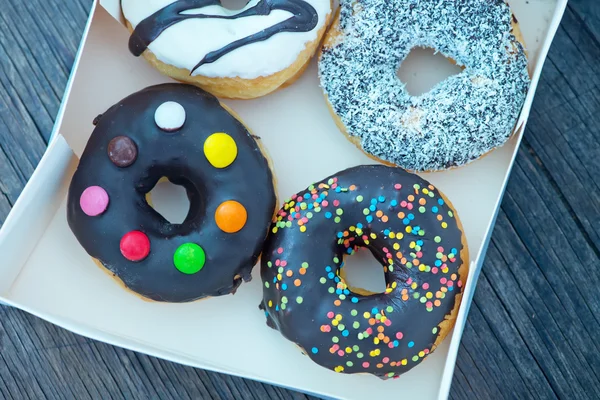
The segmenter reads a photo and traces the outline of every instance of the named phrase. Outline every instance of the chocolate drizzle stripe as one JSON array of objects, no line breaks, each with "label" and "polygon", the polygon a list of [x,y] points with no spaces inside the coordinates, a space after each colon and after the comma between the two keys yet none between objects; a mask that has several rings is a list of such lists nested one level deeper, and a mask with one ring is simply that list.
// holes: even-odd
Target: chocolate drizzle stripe
[{"label": "chocolate drizzle stripe", "polygon": [[309,32],[317,26],[319,16],[313,6],[302,0],[260,0],[256,5],[237,14],[224,16],[201,14],[184,14],[185,11],[221,4],[219,0],[179,0],[159,10],[138,24],[129,40],[129,51],[137,57],[141,55],[148,47],[154,41],[168,28],[180,22],[191,19],[214,19],[233,20],[253,16],[269,15],[273,10],[282,10],[293,14],[290,18],[258,32],[235,41],[217,50],[209,52],[201,60],[191,71],[191,75],[204,64],[213,63],[223,56],[239,48],[249,44],[264,41],[281,32]]}]

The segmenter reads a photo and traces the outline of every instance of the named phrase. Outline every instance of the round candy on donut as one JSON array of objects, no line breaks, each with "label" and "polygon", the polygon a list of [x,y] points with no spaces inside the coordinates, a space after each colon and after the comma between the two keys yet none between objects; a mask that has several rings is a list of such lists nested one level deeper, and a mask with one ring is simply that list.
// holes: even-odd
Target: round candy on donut
[{"label": "round candy on donut", "polygon": [[[256,138],[252,136],[244,124],[219,103],[216,97],[194,86],[182,84],[164,84],[146,88],[125,98],[96,119],[96,126],[86,146],[70,185],[68,196],[67,217],[70,228],[81,245],[90,256],[128,289],[147,299],[165,302],[184,302],[233,293],[243,281],[251,280],[251,271],[261,252],[276,205],[274,180],[268,160]],[[171,224],[149,204],[149,194],[158,182],[164,178],[185,188],[190,204],[189,213],[182,224]]]},{"label": "round candy on donut", "polygon": [[[296,344],[317,364],[339,373],[368,373],[383,378],[397,377],[415,367],[436,349],[454,325],[467,276],[469,259],[466,239],[456,211],[446,197],[426,180],[400,169],[381,165],[352,167],[325,179],[292,196],[276,214],[262,255],[261,276],[263,283],[263,300],[260,307],[265,311],[268,325]],[[382,266],[386,282],[385,290],[380,293],[365,292],[358,281],[352,285],[347,281],[344,266],[345,259],[358,251],[369,251]]]},{"label": "round candy on donut", "polygon": [[[320,56],[319,67],[320,82],[331,111],[339,128],[356,145],[368,155],[385,163],[413,171],[436,171],[462,166],[479,158],[505,143],[512,134],[526,97],[530,82],[527,57],[518,23],[509,6],[502,0],[474,0],[466,1],[444,0],[342,0],[339,13],[326,36]],[[413,48],[433,48],[463,68],[462,72],[437,84],[428,92],[418,96],[411,95],[397,76],[397,70]]]},{"label": "round candy on donut", "polygon": [[329,24],[332,13],[331,0],[251,0],[240,10],[232,10],[224,7],[219,0],[121,0],[123,14],[131,33],[129,48],[134,57],[143,55],[148,62],[164,74],[178,80],[196,85],[220,97],[246,99],[259,97],[290,84],[303,73],[315,52]]}]

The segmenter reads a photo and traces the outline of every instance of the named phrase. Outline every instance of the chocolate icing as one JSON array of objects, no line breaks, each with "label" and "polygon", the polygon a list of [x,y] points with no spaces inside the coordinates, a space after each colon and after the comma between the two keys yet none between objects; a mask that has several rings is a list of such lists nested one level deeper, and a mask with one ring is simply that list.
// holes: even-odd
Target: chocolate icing
[{"label": "chocolate icing", "polygon": [[[69,225],[83,248],[123,281],[127,287],[144,296],[157,301],[181,302],[231,293],[240,285],[241,279],[250,280],[251,270],[258,258],[275,206],[273,179],[269,166],[258,145],[243,125],[223,108],[215,97],[196,87],[178,84],[165,84],[147,88],[124,99],[102,115],[87,144],[69,190],[67,216]],[[190,210],[183,224],[170,224],[146,202],[145,196],[163,176],[186,189],[190,202]],[[238,148],[237,158],[230,166],[220,169],[212,167],[204,155],[203,144],[207,137],[216,132],[225,132],[234,139]],[[214,218],[217,207],[226,200],[237,200],[247,209],[248,221],[238,233],[226,234],[217,227]],[[174,267],[173,254],[180,245],[191,242],[200,245],[206,253],[206,263],[201,271],[193,275],[185,275]],[[187,110],[186,125],[174,134],[166,134],[155,124],[154,115],[156,108],[166,101],[176,101]],[[124,234],[138,229],[150,237],[151,254],[142,262],[129,262],[120,252],[119,243]],[[110,204],[106,212],[99,217],[90,217],[84,214],[79,205],[80,194],[91,185],[99,185],[109,193]],[[108,145],[113,138],[124,135],[132,139],[138,150],[137,161],[127,168],[119,168],[108,157]]]},{"label": "chocolate icing", "polygon": [[274,10],[283,10],[293,14],[290,18],[265,29],[229,44],[220,49],[209,53],[191,70],[191,74],[204,64],[214,62],[229,52],[252,43],[263,41],[281,32],[308,32],[315,28],[318,22],[318,15],[315,9],[309,4],[301,0],[261,0],[254,6],[234,15],[226,16],[199,14],[184,14],[185,11],[202,8],[213,5],[221,5],[220,0],[178,0],[159,10],[138,24],[130,37],[129,48],[133,55],[140,56],[157,37],[171,26],[183,21],[191,19],[220,19],[233,20],[251,16],[268,15]]},{"label": "chocolate icing", "polygon": [[[461,259],[463,233],[459,228],[454,212],[434,187],[420,177],[395,168],[378,165],[351,168],[329,177],[292,197],[278,213],[264,248],[261,264],[261,276],[264,286],[261,307],[265,310],[268,325],[280,331],[287,339],[298,344],[313,361],[336,372],[353,373],[370,373],[383,378],[396,377],[417,365],[434,350],[434,344],[440,333],[439,325],[455,306],[455,298],[464,285],[457,270],[468,261]],[[339,275],[344,265],[344,257],[362,248],[369,250],[383,265],[387,286],[385,293],[361,295],[351,290]]]}]

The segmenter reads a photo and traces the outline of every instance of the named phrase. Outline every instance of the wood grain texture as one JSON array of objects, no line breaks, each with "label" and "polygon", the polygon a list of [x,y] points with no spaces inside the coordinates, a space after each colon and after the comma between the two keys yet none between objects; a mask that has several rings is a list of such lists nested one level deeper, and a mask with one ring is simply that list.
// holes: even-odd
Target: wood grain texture
[{"label": "wood grain texture", "polygon": [[[600,65],[600,2],[593,0],[571,0],[547,61],[522,146],[508,186],[466,326],[458,358],[451,394],[452,399],[600,398],[600,345],[595,338],[600,326],[600,268]],[[178,365],[80,337],[18,310],[0,306],[0,399],[130,399],[134,398],[187,399],[307,399],[304,395],[264,384]],[[0,13],[0,225],[4,220],[45,150],[92,0],[4,0]]]}]

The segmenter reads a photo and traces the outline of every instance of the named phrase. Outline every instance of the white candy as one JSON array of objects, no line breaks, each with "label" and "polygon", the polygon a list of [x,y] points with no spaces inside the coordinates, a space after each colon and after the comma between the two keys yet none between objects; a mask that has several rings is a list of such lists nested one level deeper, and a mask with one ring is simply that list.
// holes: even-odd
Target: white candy
[{"label": "white candy", "polygon": [[182,105],[176,102],[170,101],[162,104],[158,107],[155,113],[155,121],[157,126],[164,131],[171,132],[178,130],[184,125],[186,118],[186,112]]}]

